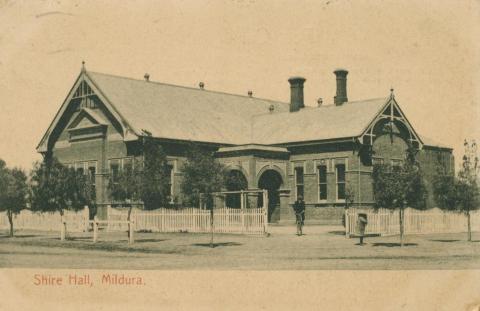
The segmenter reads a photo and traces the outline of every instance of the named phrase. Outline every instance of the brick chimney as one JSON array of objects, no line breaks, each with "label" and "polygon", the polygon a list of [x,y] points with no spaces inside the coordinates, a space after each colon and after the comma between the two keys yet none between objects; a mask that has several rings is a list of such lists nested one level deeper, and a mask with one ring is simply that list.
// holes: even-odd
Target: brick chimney
[{"label": "brick chimney", "polygon": [[304,102],[303,85],[306,80],[305,78],[301,77],[292,77],[288,79],[288,80],[290,84],[291,91],[290,112],[293,112],[301,110],[300,109],[305,107]]},{"label": "brick chimney", "polygon": [[334,98],[334,104],[337,106],[341,105],[346,102],[348,102],[347,93],[347,79],[348,71],[344,69],[337,69],[333,72],[336,76],[336,95]]}]

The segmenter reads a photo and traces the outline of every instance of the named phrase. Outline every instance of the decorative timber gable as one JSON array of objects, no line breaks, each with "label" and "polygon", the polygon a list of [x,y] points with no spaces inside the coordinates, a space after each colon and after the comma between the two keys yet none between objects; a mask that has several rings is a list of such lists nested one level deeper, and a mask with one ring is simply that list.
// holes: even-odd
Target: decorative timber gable
[{"label": "decorative timber gable", "polygon": [[[41,153],[49,152],[53,146],[63,130],[66,128],[69,134],[69,141],[73,141],[85,139],[98,138],[106,134],[107,122],[97,110],[100,106],[104,107],[114,122],[124,140],[134,140],[138,139],[137,133],[128,123],[117,110],[89,76],[88,72],[83,67],[82,70],[52,122],[37,147],[37,151]],[[68,119],[73,117],[73,120]]]},{"label": "decorative timber gable", "polygon": [[392,89],[392,93],[389,99],[370,123],[363,132],[360,137],[360,141],[363,145],[372,146],[376,138],[381,135],[388,134],[392,139],[394,134],[395,135],[402,137],[409,145],[417,149],[422,149],[423,143],[420,137],[416,132],[400,108],[394,97]]}]

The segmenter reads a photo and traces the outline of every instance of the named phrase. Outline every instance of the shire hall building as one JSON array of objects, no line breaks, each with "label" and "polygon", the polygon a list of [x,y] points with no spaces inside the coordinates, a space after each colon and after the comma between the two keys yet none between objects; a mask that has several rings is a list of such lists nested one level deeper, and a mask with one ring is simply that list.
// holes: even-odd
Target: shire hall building
[{"label": "shire hall building", "polygon": [[353,206],[370,207],[374,204],[372,181],[373,164],[378,163],[402,164],[408,147],[415,148],[429,189],[428,206],[433,207],[431,184],[436,165],[440,164],[453,174],[454,164],[452,149],[421,136],[412,126],[398,104],[392,90],[386,97],[350,102],[347,97],[347,71],[342,69],[334,70],[337,86],[333,105],[325,105],[319,100],[318,107],[305,107],[303,99],[304,77],[293,77],[289,79],[291,94],[290,103],[256,98],[250,92],[244,96],[206,90],[201,82],[198,89],[150,81],[148,74],[141,80],[88,71],[83,67],[64,102],[37,147],[37,151],[47,157],[54,156],[62,163],[91,175],[95,181],[95,191],[99,218],[105,217],[106,206],[111,203],[107,185],[110,175],[132,164],[134,157],[141,156],[140,146],[143,136],[150,135],[161,145],[166,153],[171,171],[171,200],[181,204],[182,198],[180,187],[182,176],[180,169],[185,160],[186,147],[192,142],[214,151],[216,156],[232,173],[242,177],[248,190],[267,189],[269,200],[269,222],[292,222],[294,218],[291,206],[300,194],[305,198],[307,223],[332,224],[341,222],[347,191],[353,193]]}]

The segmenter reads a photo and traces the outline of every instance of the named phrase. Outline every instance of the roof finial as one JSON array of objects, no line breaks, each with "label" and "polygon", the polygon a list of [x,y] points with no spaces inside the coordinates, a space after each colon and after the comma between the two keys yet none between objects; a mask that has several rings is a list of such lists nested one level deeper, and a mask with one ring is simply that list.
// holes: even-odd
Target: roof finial
[{"label": "roof finial", "polygon": [[394,98],[394,88],[392,87],[391,86],[390,93],[391,91],[390,96],[392,98]]},{"label": "roof finial", "polygon": [[86,70],[85,66],[85,62],[86,61],[82,60],[82,70],[81,68],[82,72],[85,72]]}]

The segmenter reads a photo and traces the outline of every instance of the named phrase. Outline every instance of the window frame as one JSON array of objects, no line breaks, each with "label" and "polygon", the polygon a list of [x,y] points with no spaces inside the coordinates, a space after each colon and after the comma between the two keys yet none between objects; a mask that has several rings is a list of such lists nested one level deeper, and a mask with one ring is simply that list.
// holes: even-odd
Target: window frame
[{"label": "window frame", "polygon": [[[305,201],[305,181],[304,179],[305,175],[305,171],[304,166],[297,166],[295,167],[294,168],[294,173],[295,193],[295,200],[298,200],[299,191],[298,190],[300,187],[302,190],[302,196]],[[298,181],[298,172],[301,171],[302,181],[300,184]]]},{"label": "window frame", "polygon": [[[317,164],[316,166],[317,180],[317,199],[319,203],[323,203],[327,202],[328,198],[328,167],[327,163],[323,163],[325,164]],[[321,180],[320,171],[320,167],[325,168],[325,179],[323,183]],[[325,184],[325,198],[323,199],[321,198],[323,193],[321,190],[321,186]]]},{"label": "window frame", "polygon": [[[346,163],[335,163],[334,167],[335,171],[335,175],[336,195],[336,201],[339,202],[345,202],[346,196],[346,175],[347,167]],[[339,181],[339,172],[338,168],[339,166],[343,166],[343,181]],[[344,198],[339,198],[339,185],[342,184],[343,186],[343,192]]]}]

